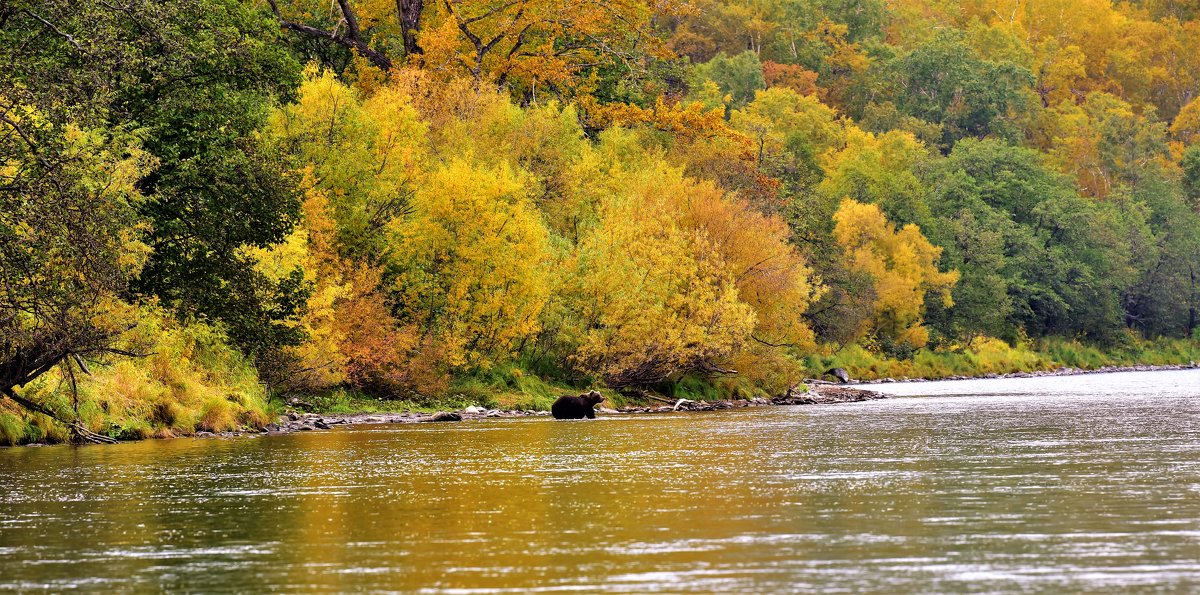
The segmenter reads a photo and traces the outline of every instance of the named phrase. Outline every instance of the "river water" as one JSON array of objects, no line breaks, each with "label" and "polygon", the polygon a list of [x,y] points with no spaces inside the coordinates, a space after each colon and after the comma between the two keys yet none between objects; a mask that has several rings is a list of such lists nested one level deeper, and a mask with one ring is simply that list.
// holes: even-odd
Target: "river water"
[{"label": "river water", "polygon": [[376,591],[466,593],[495,592],[1200,592],[1200,370],[1026,379],[882,385],[899,397],[877,402],[602,418],[595,421],[561,422],[538,418],[348,428],[283,436],[153,441],[107,446],[0,449],[0,591]]}]

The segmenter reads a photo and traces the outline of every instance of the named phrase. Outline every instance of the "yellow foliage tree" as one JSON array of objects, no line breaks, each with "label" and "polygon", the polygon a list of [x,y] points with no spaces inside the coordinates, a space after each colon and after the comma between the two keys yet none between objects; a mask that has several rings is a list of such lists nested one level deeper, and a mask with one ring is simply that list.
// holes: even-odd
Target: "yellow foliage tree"
[{"label": "yellow foliage tree", "polygon": [[286,241],[269,249],[253,249],[260,270],[273,279],[281,278],[300,266],[312,288],[300,326],[307,338],[304,342],[285,351],[291,361],[275,363],[286,371],[286,389],[321,389],[345,383],[383,395],[430,394],[442,389],[446,379],[438,350],[423,341],[416,325],[403,325],[394,317],[381,289],[382,270],[378,265],[346,259],[338,254],[337,229],[326,194],[317,188],[310,168],[302,173],[301,187],[304,191],[303,219]]},{"label": "yellow foliage tree", "polygon": [[400,269],[392,288],[401,318],[417,325],[439,341],[448,363],[454,367],[487,366],[512,353],[519,343],[538,331],[540,314],[549,294],[547,233],[539,215],[528,202],[525,178],[504,166],[492,168],[473,167],[465,161],[456,160],[427,174],[413,200],[413,214],[394,226],[400,241],[394,246],[396,266]]},{"label": "yellow foliage tree", "polygon": [[755,141],[759,162],[771,162],[779,159],[789,141],[801,141],[817,155],[842,143],[844,135],[841,123],[835,110],[823,104],[814,96],[801,94],[789,88],[777,87],[756,92],[755,99],[743,109],[734,111],[731,116],[731,125]]},{"label": "yellow foliage tree", "polygon": [[345,252],[361,256],[378,256],[387,226],[407,210],[414,180],[426,157],[427,127],[413,106],[406,89],[399,85],[386,85],[364,100],[354,90],[337,80],[333,73],[308,67],[299,90],[297,102],[275,112],[271,119],[270,133],[300,167],[311,166],[318,188],[326,192],[337,224],[339,241]]},{"label": "yellow foliage tree", "polygon": [[1171,125],[1170,132],[1174,138],[1185,146],[1190,145],[1200,140],[1200,100],[1194,100],[1183,107]]},{"label": "yellow foliage tree", "polygon": [[915,225],[910,224],[897,231],[877,206],[844,199],[835,215],[834,237],[841,248],[847,267],[870,274],[874,284],[876,299],[872,327],[862,329],[863,333],[894,344],[920,348],[928,342],[928,331],[922,326],[926,292],[938,292],[947,308],[953,305],[950,291],[959,278],[958,271],[940,272],[936,265],[942,249],[931,245]]},{"label": "yellow foliage tree", "polygon": [[858,201],[880,204],[892,218],[922,222],[929,218],[928,209],[924,202],[924,186],[916,174],[919,166],[930,159],[929,150],[910,133],[895,130],[876,135],[853,126],[846,126],[844,146],[827,151],[822,161],[825,177],[819,186],[821,193],[829,198],[848,197]]},{"label": "yellow foliage tree", "polygon": [[788,346],[803,351],[815,347],[814,335],[802,316],[820,291],[820,284],[812,280],[813,275],[804,258],[789,241],[790,231],[782,218],[763,214],[744,201],[727,195],[711,183],[683,180],[682,184],[692,186],[686,194],[689,198],[679,206],[679,224],[703,235],[712,250],[718,254],[725,270],[734,278],[740,301],[750,306],[756,317],[752,338],[769,346]]},{"label": "yellow foliage tree", "polygon": [[687,199],[702,188],[682,177],[682,173],[660,162],[639,172],[620,172],[612,182],[614,192],[600,203],[598,223],[583,236],[576,252],[565,260],[562,339],[575,346],[572,358],[579,367],[616,387],[656,382],[686,370],[713,369],[741,346],[755,326],[754,309],[739,300],[737,280],[709,235],[680,221]]},{"label": "yellow foliage tree", "polygon": [[737,372],[771,394],[781,394],[796,383],[802,372],[798,364],[788,353],[806,353],[815,349],[815,337],[804,316],[809,306],[824,291],[803,257],[789,241],[791,230],[780,217],[764,214],[747,202],[725,194],[709,183],[695,183],[686,204],[682,205],[681,223],[703,234],[735,280],[739,301],[749,306],[754,313],[755,324],[745,345],[733,355],[730,361]]}]

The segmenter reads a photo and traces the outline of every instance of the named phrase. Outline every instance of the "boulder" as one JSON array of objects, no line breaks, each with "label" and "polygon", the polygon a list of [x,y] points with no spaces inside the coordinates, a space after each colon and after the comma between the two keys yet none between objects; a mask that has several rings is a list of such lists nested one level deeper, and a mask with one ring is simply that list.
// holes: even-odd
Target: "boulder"
[{"label": "boulder", "polygon": [[443,412],[439,411],[423,421],[434,422],[445,422],[462,421],[462,415],[456,412]]},{"label": "boulder", "polygon": [[835,377],[839,382],[844,384],[850,382],[850,378],[847,371],[844,369],[839,367],[837,368],[833,368],[827,371],[826,374]]}]

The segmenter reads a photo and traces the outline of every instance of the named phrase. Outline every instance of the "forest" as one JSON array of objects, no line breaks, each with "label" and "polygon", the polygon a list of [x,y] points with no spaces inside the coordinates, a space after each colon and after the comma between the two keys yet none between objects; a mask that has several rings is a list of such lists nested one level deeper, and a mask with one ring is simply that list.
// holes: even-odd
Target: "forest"
[{"label": "forest", "polygon": [[637,391],[704,396],[778,394],[838,364],[857,377],[965,375],[1116,363],[1183,363],[1200,359],[1200,7],[1194,0],[730,0],[0,0],[0,394],[0,444],[163,437],[263,427],[290,401],[325,407],[421,408],[449,402],[546,409],[555,395],[596,386],[617,397]]}]

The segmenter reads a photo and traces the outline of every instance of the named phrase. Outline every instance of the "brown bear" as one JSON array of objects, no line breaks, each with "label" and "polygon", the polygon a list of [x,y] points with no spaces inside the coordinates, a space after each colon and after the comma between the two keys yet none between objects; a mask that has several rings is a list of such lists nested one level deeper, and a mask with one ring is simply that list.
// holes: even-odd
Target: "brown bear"
[{"label": "brown bear", "polygon": [[605,399],[598,391],[592,390],[585,394],[577,396],[561,396],[553,403],[551,410],[553,417],[557,419],[580,419],[584,418],[595,419],[595,406]]}]

